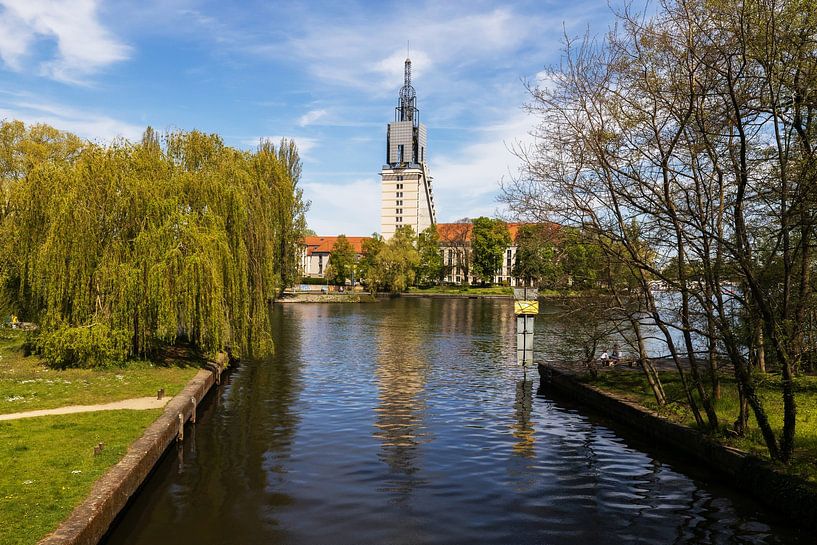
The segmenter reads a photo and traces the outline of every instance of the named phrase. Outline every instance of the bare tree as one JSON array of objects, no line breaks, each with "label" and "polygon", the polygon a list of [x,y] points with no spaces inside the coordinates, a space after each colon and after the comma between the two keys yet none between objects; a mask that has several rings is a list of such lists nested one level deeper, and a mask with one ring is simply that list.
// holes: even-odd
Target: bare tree
[{"label": "bare tree", "polygon": [[[808,308],[814,298],[812,279],[817,167],[813,143],[817,85],[817,13],[802,2],[665,0],[655,16],[647,17],[627,11],[618,13],[619,27],[602,40],[566,38],[562,65],[548,70],[547,86],[531,87],[530,111],[540,119],[535,146],[516,150],[526,165],[522,176],[505,184],[502,198],[518,217],[532,221],[550,220],[574,226],[596,237],[609,257],[630,267],[639,296],[627,293],[661,332],[680,377],[688,403],[698,424],[716,431],[720,426],[714,402],[720,397],[719,359],[730,362],[742,399],[737,431],[745,429],[746,405],[751,408],[772,458],[788,462],[792,454],[796,413],[793,380],[811,337],[806,330]],[[756,387],[755,374],[768,355],[767,344],[782,375],[781,392],[784,403],[784,426],[779,438],[774,434]],[[658,299],[650,288],[654,280],[669,286],[674,296],[669,303]]]}]

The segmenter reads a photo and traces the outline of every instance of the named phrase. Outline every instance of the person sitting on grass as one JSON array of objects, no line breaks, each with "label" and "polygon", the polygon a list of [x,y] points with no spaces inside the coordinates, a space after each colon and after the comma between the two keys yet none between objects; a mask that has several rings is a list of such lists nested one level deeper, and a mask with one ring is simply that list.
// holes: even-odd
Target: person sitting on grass
[{"label": "person sitting on grass", "polygon": [[602,366],[608,366],[610,365],[609,360],[609,356],[607,350],[604,350],[601,355],[600,357],[600,361]]}]

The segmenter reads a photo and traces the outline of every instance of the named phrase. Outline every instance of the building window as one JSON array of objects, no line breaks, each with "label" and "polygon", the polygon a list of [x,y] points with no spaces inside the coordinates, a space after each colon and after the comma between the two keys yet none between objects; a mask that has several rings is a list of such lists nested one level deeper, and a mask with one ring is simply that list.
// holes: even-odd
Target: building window
[{"label": "building window", "polygon": [[402,214],[402,210],[401,208],[397,208],[396,210],[396,214],[402,215],[400,214]]},{"label": "building window", "polygon": [[401,206],[403,205],[402,200],[397,200],[396,202],[396,206]]},{"label": "building window", "polygon": [[402,198],[403,196],[403,194],[401,190],[399,193],[398,191],[396,195],[398,199]]},{"label": "building window", "polygon": [[401,216],[397,216],[396,219],[396,223],[400,223],[402,222],[402,218]]},{"label": "building window", "polygon": [[449,249],[448,252],[448,266],[451,267],[453,266],[453,254],[454,254],[453,250]]},{"label": "building window", "polygon": [[511,274],[512,264],[512,250],[508,249],[506,253],[506,258],[507,274]]},{"label": "building window", "polygon": [[397,185],[397,189],[400,190],[404,189],[403,188],[403,184],[402,183],[398,183]]},{"label": "building window", "polygon": [[321,255],[319,256],[318,257],[318,274],[321,275],[323,274],[323,256]]},{"label": "building window", "polygon": [[399,163],[403,163],[404,161],[404,145],[400,144],[399,146],[398,144],[398,153],[397,162]]},{"label": "building window", "polygon": [[[402,175],[398,175],[397,178],[398,181],[403,181],[403,179],[404,179]],[[398,184],[398,187],[401,188],[402,188],[402,184]]]}]

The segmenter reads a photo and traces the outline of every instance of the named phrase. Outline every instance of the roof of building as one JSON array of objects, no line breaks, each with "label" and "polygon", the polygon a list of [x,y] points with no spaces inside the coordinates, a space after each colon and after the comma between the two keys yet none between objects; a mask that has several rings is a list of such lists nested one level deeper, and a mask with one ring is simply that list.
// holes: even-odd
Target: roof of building
[{"label": "roof of building", "polygon": [[[304,241],[307,248],[307,255],[311,255],[314,253],[331,253],[338,236],[306,236]],[[371,237],[360,237],[348,236],[347,238],[356,254],[362,254],[362,246],[364,241]]]},{"label": "roof of building", "polygon": [[[470,242],[473,229],[473,224],[469,222],[462,222],[460,223],[437,223],[436,226],[439,237],[442,242]],[[512,241],[516,241],[519,228],[527,224],[523,223],[507,223],[508,230]]]}]

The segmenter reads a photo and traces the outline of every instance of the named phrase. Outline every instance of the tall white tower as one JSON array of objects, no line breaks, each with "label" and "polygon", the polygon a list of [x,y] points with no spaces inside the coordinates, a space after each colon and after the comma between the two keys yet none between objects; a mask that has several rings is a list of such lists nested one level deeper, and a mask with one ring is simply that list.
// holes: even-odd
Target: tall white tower
[{"label": "tall white tower", "polygon": [[395,109],[395,119],[387,128],[386,162],[381,171],[381,235],[388,241],[399,226],[410,225],[417,234],[436,222],[432,186],[427,164],[427,133],[425,125],[419,123],[419,111],[416,106],[416,93],[411,84],[411,61],[407,58],[405,62],[404,86],[400,90],[398,105]]}]

